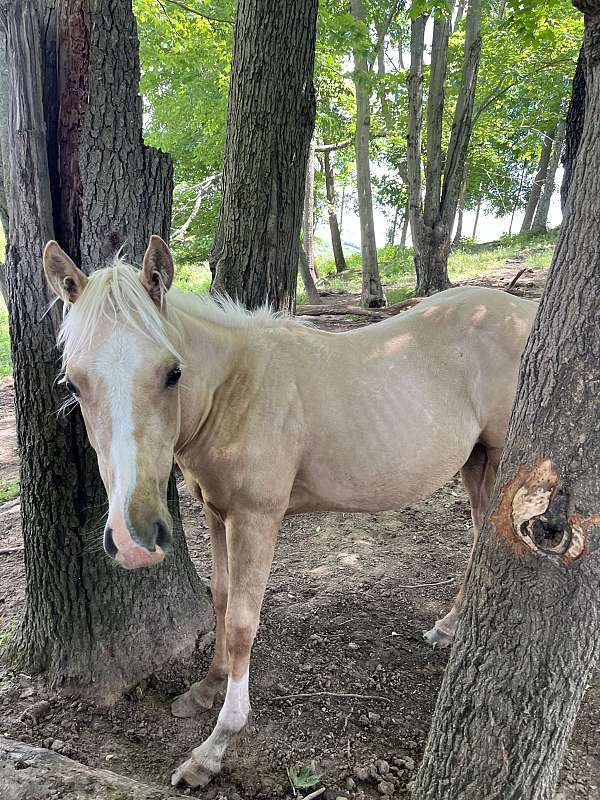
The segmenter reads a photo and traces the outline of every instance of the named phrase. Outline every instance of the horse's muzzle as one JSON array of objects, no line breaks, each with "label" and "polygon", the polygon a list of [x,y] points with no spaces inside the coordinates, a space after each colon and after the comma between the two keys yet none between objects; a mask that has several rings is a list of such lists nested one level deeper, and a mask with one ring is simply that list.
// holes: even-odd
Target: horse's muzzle
[{"label": "horse's muzzle", "polygon": [[121,566],[127,569],[133,569],[150,566],[161,562],[164,558],[171,541],[171,529],[163,519],[157,519],[148,526],[147,530],[132,535],[127,528],[119,526],[118,528],[106,527],[104,534],[104,548],[108,555],[112,558]]}]

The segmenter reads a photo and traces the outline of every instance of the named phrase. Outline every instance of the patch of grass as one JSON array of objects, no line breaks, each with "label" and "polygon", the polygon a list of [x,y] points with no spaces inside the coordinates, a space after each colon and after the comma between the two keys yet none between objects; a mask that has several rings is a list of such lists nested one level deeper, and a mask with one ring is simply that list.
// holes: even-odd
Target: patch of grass
[{"label": "patch of grass", "polygon": [[0,297],[0,377],[5,377],[12,374],[12,367],[10,347],[8,311]]},{"label": "patch of grass", "polygon": [[8,483],[0,482],[0,505],[14,499],[19,496],[20,492],[20,486],[19,481],[16,481],[12,483]]},{"label": "patch of grass", "polygon": [[385,291],[386,296],[389,306],[407,299],[413,296],[413,290],[404,286],[403,288],[389,289]]},{"label": "patch of grass", "polygon": [[189,262],[178,265],[176,268],[174,284],[183,291],[188,291],[197,294],[203,294],[209,291],[211,281],[211,273],[207,263],[193,263]]}]

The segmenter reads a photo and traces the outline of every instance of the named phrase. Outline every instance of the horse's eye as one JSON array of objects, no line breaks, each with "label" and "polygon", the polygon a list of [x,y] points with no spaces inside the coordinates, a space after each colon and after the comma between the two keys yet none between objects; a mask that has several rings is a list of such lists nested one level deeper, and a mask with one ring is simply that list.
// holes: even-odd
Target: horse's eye
[{"label": "horse's eye", "polygon": [[79,397],[80,393],[79,389],[71,381],[67,379],[65,383],[67,390],[72,394],[77,397]]},{"label": "horse's eye", "polygon": [[175,386],[178,382],[180,378],[182,373],[180,367],[174,367],[168,374],[166,381],[166,385],[170,387]]}]

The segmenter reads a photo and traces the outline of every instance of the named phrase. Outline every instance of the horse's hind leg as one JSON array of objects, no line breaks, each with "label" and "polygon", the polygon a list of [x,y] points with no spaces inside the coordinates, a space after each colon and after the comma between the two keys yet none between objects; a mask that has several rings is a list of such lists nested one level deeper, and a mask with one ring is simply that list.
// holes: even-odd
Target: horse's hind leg
[{"label": "horse's hind leg", "polygon": [[229,581],[225,527],[221,519],[205,505],[205,514],[210,533],[212,556],[211,591],[216,618],[214,655],[209,669],[204,679],[192,685],[189,690],[175,699],[171,706],[172,714],[177,717],[192,717],[208,709],[212,708],[216,694],[225,686],[228,670],[225,628],[225,618],[227,607]]},{"label": "horse's hind leg", "polygon": [[437,621],[432,629],[425,634],[425,638],[431,645],[443,647],[448,646],[453,639],[464,594],[464,586],[471,567],[473,554],[484,519],[485,513],[490,500],[502,449],[496,448],[490,448],[481,443],[477,443],[467,461],[461,469],[461,477],[470,502],[474,539],[464,579],[459,591],[454,600],[451,610],[441,619]]},{"label": "horse's hind leg", "polygon": [[226,696],[215,726],[209,737],[198,747],[193,750],[190,758],[174,771],[172,778],[173,786],[183,781],[192,787],[204,786],[220,771],[223,757],[230,742],[246,725],[250,710],[248,686],[250,653],[258,626],[261,606],[273,556],[276,536],[281,518],[267,517],[261,514],[246,513],[229,515],[226,522],[229,569],[229,592],[225,622],[227,651],[229,670]]}]

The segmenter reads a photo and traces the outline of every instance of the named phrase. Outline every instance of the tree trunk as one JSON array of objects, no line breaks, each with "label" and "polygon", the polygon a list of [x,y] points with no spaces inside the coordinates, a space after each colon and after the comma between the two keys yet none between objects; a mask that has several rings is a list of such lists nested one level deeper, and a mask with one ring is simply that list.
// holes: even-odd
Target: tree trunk
[{"label": "tree trunk", "polygon": [[393,246],[395,241],[396,234],[398,222],[399,212],[399,207],[396,205],[394,212],[393,222],[388,230],[387,239],[387,244]]},{"label": "tree trunk", "polygon": [[585,113],[586,92],[585,61],[583,47],[579,54],[573,82],[571,97],[566,122],[566,128],[565,145],[563,159],[564,171],[561,189],[561,207],[564,211],[569,190],[574,167],[583,129]]},{"label": "tree trunk", "polygon": [[300,245],[299,252],[299,263],[298,267],[307,296],[310,304],[320,304],[321,299],[314,280],[313,276],[310,271],[306,254],[302,245]]},{"label": "tree trunk", "polygon": [[555,190],[555,182],[556,174],[560,161],[564,142],[565,130],[565,123],[563,120],[558,127],[550,160],[541,196],[539,200],[534,219],[531,228],[531,232],[535,234],[545,232],[547,228],[548,215],[552,197]]},{"label": "tree trunk", "polygon": [[523,187],[525,179],[527,168],[527,164],[524,164],[521,173],[520,181],[515,202],[512,209],[511,218],[509,226],[508,235],[511,236],[514,222],[515,215],[520,202],[521,194]]},{"label": "tree trunk", "polygon": [[472,239],[476,241],[476,234],[479,220],[482,201],[481,195],[479,195],[478,200],[472,234]]},{"label": "tree trunk", "polygon": [[[385,300],[379,274],[374,225],[369,154],[370,122],[370,100],[369,89],[366,83],[368,76],[368,66],[366,52],[358,46],[353,49],[354,63],[354,79],[357,111],[355,144],[356,150],[357,182],[361,240],[362,268],[362,291],[361,300],[363,307],[376,308],[385,306]],[[364,22],[363,0],[351,0],[351,12],[356,21]]]},{"label": "tree trunk", "polygon": [[425,202],[421,203],[420,147],[422,116],[422,87],[425,17],[416,18],[411,25],[411,66],[409,76],[409,118],[407,151],[411,224],[417,285],[416,294],[420,296],[432,294],[449,286],[447,262],[451,246],[451,240],[473,123],[473,108],[481,48],[481,0],[470,0],[467,13],[464,53],[461,80],[445,162],[441,151],[445,77],[448,52],[449,20],[441,19],[435,21],[433,34],[431,72],[427,119],[427,157]]},{"label": "tree trunk", "polygon": [[317,274],[315,261],[314,244],[314,183],[315,161],[315,142],[312,138],[309,148],[306,165],[306,174],[304,198],[303,211],[303,249],[307,267],[314,283],[317,279]]},{"label": "tree trunk", "polygon": [[[86,273],[103,264],[107,237],[120,240],[130,234],[130,257],[140,261],[150,233],[169,234],[172,169],[169,157],[142,145],[142,106],[137,91],[139,72],[135,23],[130,3],[116,5],[108,0],[72,0],[64,3],[59,21],[52,0],[45,4],[25,0],[6,11],[9,70],[10,231],[7,270],[17,431],[21,465],[21,504],[27,589],[25,611],[19,627],[8,648],[9,659],[27,672],[46,672],[49,684],[106,702],[194,646],[198,635],[212,624],[208,601],[187,553],[173,481],[168,495],[175,522],[173,554],[158,569],[127,572],[100,555],[102,511],[106,503],[94,453],[87,443],[80,413],[57,416],[63,392],[57,389],[56,331],[60,316],[57,309],[43,316],[50,298],[41,267],[42,247],[53,237],[80,259]],[[60,164],[61,174],[50,169],[49,163]],[[59,37],[60,64],[55,63]]]},{"label": "tree trunk", "polygon": [[230,85],[222,199],[215,244],[210,259],[213,281],[212,291],[226,294],[253,308],[269,303],[274,309],[294,311],[307,157],[314,126],[315,112],[313,73],[316,30],[317,0],[240,0],[237,7]]},{"label": "tree trunk", "polygon": [[520,233],[525,233],[530,232],[535,213],[546,178],[555,135],[555,130],[544,132],[539,164],[537,172],[534,178],[520,231]]},{"label": "tree trunk", "polygon": [[[5,40],[5,35],[0,26],[0,121],[4,119],[4,123],[0,122],[0,222],[6,243],[8,243],[9,234],[8,199],[9,192],[8,167],[8,130],[6,122],[8,114],[8,82]],[[8,300],[6,278],[5,251],[0,256],[0,291],[6,306],[8,307]]]},{"label": "tree trunk", "polygon": [[413,793],[414,800],[550,800],[582,697],[593,675],[600,655],[600,562],[597,557],[600,544],[600,440],[597,392],[592,388],[600,383],[600,328],[598,321],[600,218],[600,1],[580,0],[585,9],[587,89],[585,124],[562,230],[542,302],[523,359],[516,400],[490,513],[477,545],[466,587],[465,605],[439,695],[429,739]]},{"label": "tree trunk", "polygon": [[407,238],[409,223],[409,211],[408,200],[404,210],[402,231],[400,245],[403,249],[406,247]]},{"label": "tree trunk", "polygon": [[326,189],[330,231],[332,246],[336,268],[336,273],[342,273],[347,267],[343,250],[340,230],[335,209],[335,190],[333,166],[330,152],[325,150],[323,154]]}]

